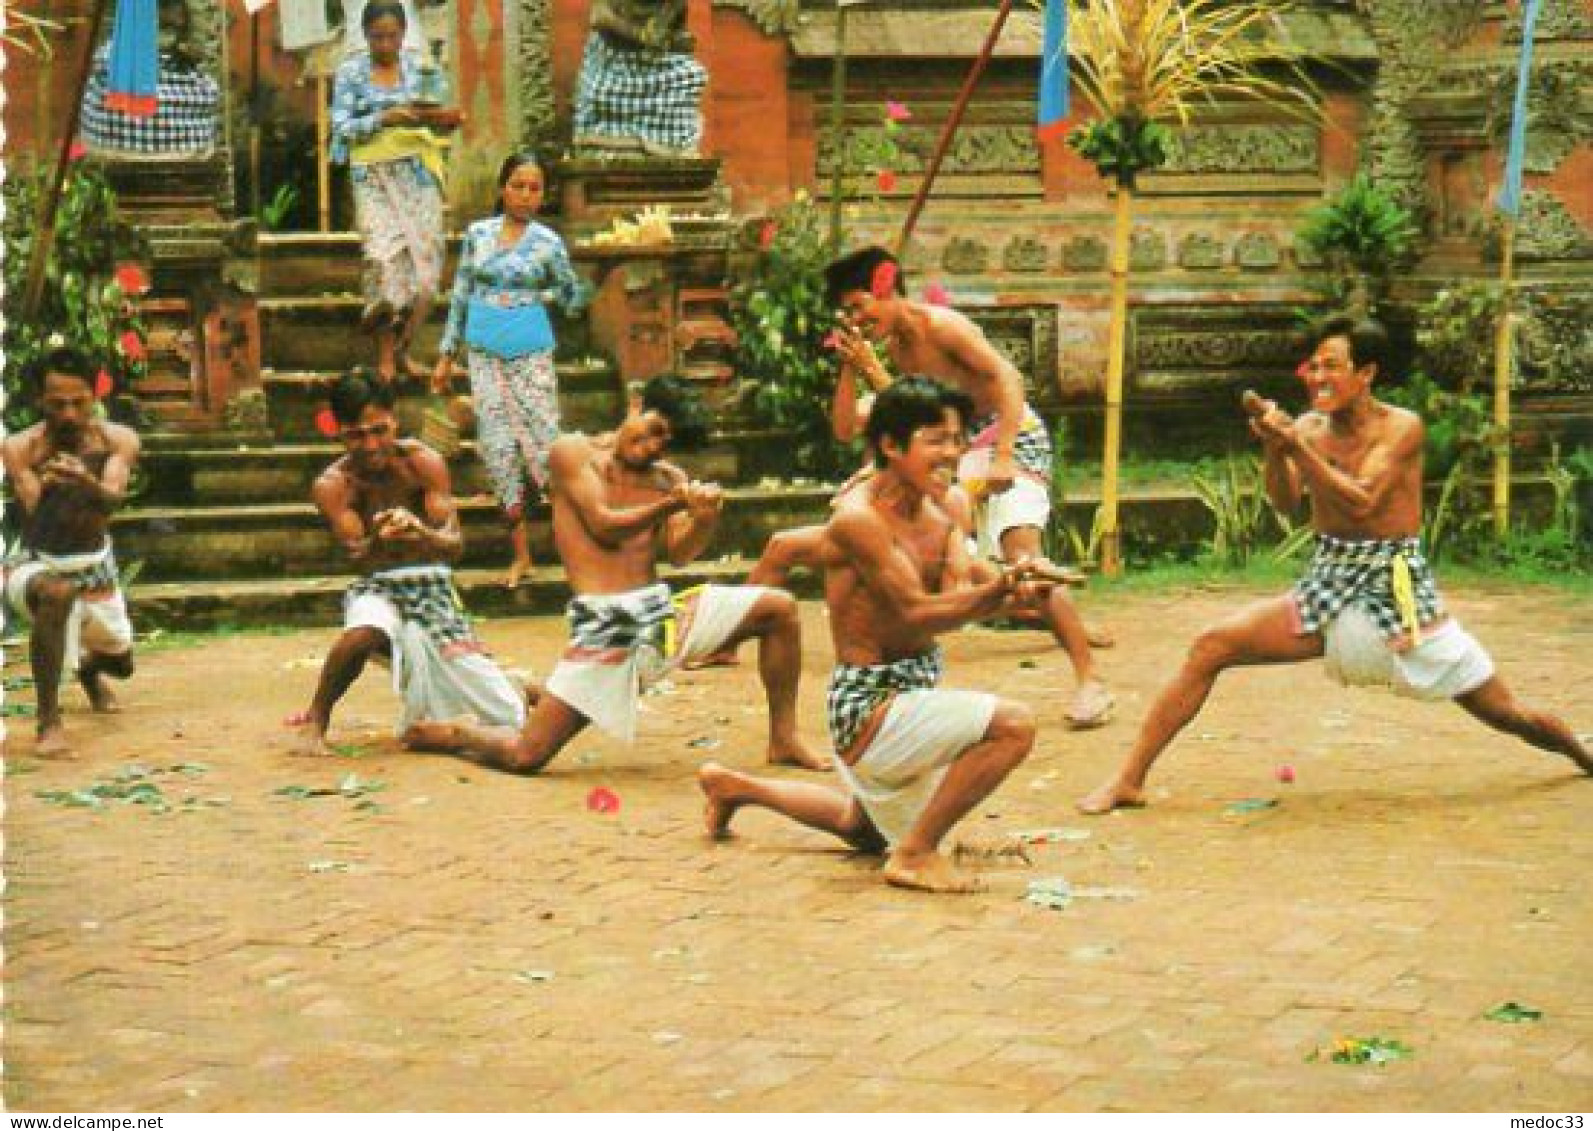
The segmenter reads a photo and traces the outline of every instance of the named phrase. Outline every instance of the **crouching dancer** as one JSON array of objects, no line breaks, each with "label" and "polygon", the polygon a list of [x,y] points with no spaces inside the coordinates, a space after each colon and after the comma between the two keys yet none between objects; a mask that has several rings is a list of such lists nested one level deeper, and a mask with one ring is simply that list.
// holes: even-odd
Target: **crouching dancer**
[{"label": "crouching dancer", "polygon": [[1307,493],[1318,544],[1307,574],[1289,594],[1258,602],[1200,634],[1176,679],[1160,693],[1117,775],[1080,801],[1079,809],[1091,814],[1142,804],[1145,779],[1153,762],[1199,711],[1220,673],[1231,667],[1325,659],[1329,675],[1346,684],[1391,686],[1398,694],[1422,700],[1452,699],[1485,724],[1572,760],[1585,771],[1593,772],[1593,758],[1562,720],[1517,702],[1480,644],[1445,612],[1418,541],[1421,527],[1423,423],[1415,414],[1374,399],[1370,386],[1386,365],[1387,335],[1378,323],[1339,315],[1323,323],[1303,373],[1310,410],[1297,419],[1251,393],[1244,398],[1251,431],[1263,443],[1265,487],[1275,508],[1291,514]]},{"label": "crouching dancer", "polygon": [[963,535],[941,506],[955,478],[960,426],[941,385],[909,377],[879,394],[866,430],[879,471],[840,499],[828,524],[825,593],[837,658],[828,698],[830,728],[846,789],[744,775],[710,762],[699,773],[710,834],[725,837],[736,811],[747,805],[769,808],[805,825],[832,833],[862,851],[890,850],[882,875],[890,884],[935,892],[978,891],[978,880],[957,870],[938,847],[949,830],[994,790],[1031,751],[1036,727],[1028,707],[984,693],[938,687],[945,663],[934,637],[994,613],[1010,596],[1024,596],[1034,563],[1018,562],[974,584]]},{"label": "crouching dancer", "polygon": [[412,749],[431,749],[424,724],[463,716],[509,728],[521,725],[526,715],[524,696],[490,658],[472,628],[453,585],[450,562],[460,554],[463,544],[446,462],[420,441],[399,438],[392,388],[360,375],[347,375],[334,386],[330,405],[347,452],[320,475],[311,494],[334,534],[365,574],[350,586],[344,600],[344,630],[325,660],[314,698],[302,724],[298,753],[323,754],[332,711],[370,659],[390,663],[395,691],[403,700],[398,735]]},{"label": "crouching dancer", "polygon": [[768,762],[827,770],[829,759],[809,749],[797,733],[796,705],[802,655],[796,600],[782,590],[751,586],[705,585],[674,595],[655,573],[660,549],[674,565],[686,565],[706,548],[716,528],[725,498],[719,486],[693,481],[662,457],[673,439],[689,446],[693,431],[701,434],[701,410],[679,379],[657,376],[644,386],[615,432],[594,436],[566,433],[555,442],[549,455],[554,541],[575,596],[569,604],[570,640],[521,734],[468,725],[426,727],[429,742],[470,752],[489,765],[522,773],[538,772],[590,723],[627,742],[634,740],[640,691],[677,665],[707,657],[749,639],[759,640],[759,669],[769,710]]},{"label": "crouching dancer", "polygon": [[21,554],[4,565],[4,592],[9,614],[32,619],[29,648],[37,701],[37,754],[42,757],[69,757],[71,752],[61,721],[60,690],[66,665],[70,664],[96,712],[115,711],[117,702],[104,677],[128,678],[133,670],[133,634],[108,532],[111,515],[125,499],[129,479],[141,447],[134,431],[97,417],[94,384],[99,367],[74,350],[58,349],[41,358],[32,373],[42,420],[4,440],[4,467],[25,518]]}]

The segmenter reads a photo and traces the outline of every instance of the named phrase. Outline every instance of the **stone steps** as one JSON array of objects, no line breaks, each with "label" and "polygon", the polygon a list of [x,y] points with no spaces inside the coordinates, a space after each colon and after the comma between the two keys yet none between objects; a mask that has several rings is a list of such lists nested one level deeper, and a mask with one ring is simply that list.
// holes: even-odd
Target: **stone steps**
[{"label": "stone steps", "polygon": [[[142,562],[140,576],[151,581],[245,580],[334,574],[346,567],[345,557],[313,505],[303,496],[294,501],[261,501],[216,505],[170,505],[129,508],[116,515],[112,529],[121,563]],[[755,558],[771,533],[824,519],[832,486],[816,487],[730,488],[726,508],[714,549],[717,554],[738,552]],[[463,565],[487,568],[506,564],[509,555],[505,528],[495,500],[481,493],[459,498],[459,511],[466,542]],[[531,511],[532,553],[540,561],[553,561],[549,509],[543,504]]]}]

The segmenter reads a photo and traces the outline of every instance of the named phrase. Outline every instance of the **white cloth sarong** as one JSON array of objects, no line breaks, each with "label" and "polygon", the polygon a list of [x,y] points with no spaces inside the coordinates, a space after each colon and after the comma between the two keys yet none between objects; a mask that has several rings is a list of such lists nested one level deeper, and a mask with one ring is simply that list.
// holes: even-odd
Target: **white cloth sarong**
[{"label": "white cloth sarong", "polygon": [[768,589],[760,586],[705,585],[669,598],[667,587],[659,583],[624,594],[577,597],[571,604],[572,637],[568,648],[546,683],[545,690],[586,717],[593,725],[628,743],[634,741],[639,695],[678,665],[720,651]]},{"label": "white cloth sarong", "polygon": [[998,701],[989,693],[935,687],[896,692],[881,725],[854,766],[836,758],[836,766],[875,827],[891,846],[907,835],[940,785],[949,767],[968,749],[986,736]]},{"label": "white cloth sarong", "polygon": [[[403,705],[396,733],[401,737],[413,724],[423,721],[444,721],[467,716],[487,725],[520,729],[527,719],[524,695],[475,641],[453,642],[417,617],[405,617],[393,599],[376,592],[351,592],[345,603],[344,628],[376,628],[387,636],[391,645],[393,686]],[[367,579],[400,586],[418,583],[424,585],[449,584],[447,567],[422,566],[386,570]]]},{"label": "white cloth sarong", "polygon": [[33,579],[42,574],[63,578],[78,586],[79,594],[66,623],[63,657],[75,672],[89,653],[120,655],[132,650],[134,639],[125,597],[118,584],[111,541],[107,540],[100,550],[83,554],[51,555],[30,550],[22,560],[5,565],[4,597],[10,614],[25,624],[31,618],[26,596]]},{"label": "white cloth sarong", "polygon": [[976,535],[980,557],[1002,559],[1001,537],[1007,530],[1022,527],[1035,527],[1043,531],[1047,527],[1051,511],[1049,496],[1045,488],[1030,478],[1019,476],[1008,490],[983,498],[976,509]]},{"label": "white cloth sarong", "polygon": [[1350,603],[1323,629],[1325,666],[1330,677],[1346,686],[1389,686],[1400,696],[1427,701],[1452,699],[1477,689],[1494,675],[1494,666],[1485,648],[1452,618],[1424,631],[1421,643],[1402,652],[1392,650],[1375,618],[1362,605]]}]

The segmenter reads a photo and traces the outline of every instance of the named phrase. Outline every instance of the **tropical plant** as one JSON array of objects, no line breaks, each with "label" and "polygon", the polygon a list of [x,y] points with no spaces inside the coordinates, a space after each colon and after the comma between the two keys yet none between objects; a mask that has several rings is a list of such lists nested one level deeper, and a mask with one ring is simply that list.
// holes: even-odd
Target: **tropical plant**
[{"label": "tropical plant", "polygon": [[855,449],[834,440],[827,411],[837,375],[835,360],[824,342],[835,326],[834,314],[825,301],[824,267],[829,259],[828,235],[821,217],[808,195],[801,192],[793,203],[751,226],[755,247],[731,295],[730,321],[738,336],[735,360],[740,377],[752,386],[752,410],[764,422],[795,431],[797,444],[791,463],[825,477],[849,470],[855,463]]},{"label": "tropical plant", "polygon": [[61,35],[65,29],[64,24],[58,21],[16,10],[15,5],[9,5],[0,32],[0,44],[7,48],[38,56],[45,61],[54,57],[53,40]]},{"label": "tropical plant", "polygon": [[13,166],[4,183],[4,329],[6,424],[14,429],[32,420],[30,399],[19,395],[22,376],[40,354],[62,346],[76,347],[103,366],[95,393],[106,400],[121,392],[145,372],[145,332],[133,299],[149,287],[149,276],[140,263],[148,254],[140,235],[118,215],[114,192],[101,172],[79,157],[68,168],[56,217],[55,232],[37,310],[21,310],[49,171]]},{"label": "tropical plant", "polygon": [[1102,496],[1102,567],[1110,575],[1121,569],[1117,474],[1121,448],[1123,375],[1125,366],[1129,237],[1132,227],[1132,199],[1138,176],[1163,164],[1169,155],[1169,126],[1188,124],[1196,101],[1258,101],[1298,116],[1320,119],[1315,87],[1300,67],[1298,55],[1281,38],[1278,17],[1289,5],[1271,0],[1081,0],[1070,5],[1070,54],[1074,62],[1073,78],[1096,117],[1070,134],[1069,143],[1116,184],[1110,264],[1111,286]]},{"label": "tropical plant", "polygon": [[285,229],[300,197],[298,188],[291,184],[280,184],[270,200],[262,205],[260,219],[262,227],[269,231],[280,231]]},{"label": "tropical plant", "polygon": [[1419,233],[1413,215],[1363,173],[1359,173],[1340,193],[1307,212],[1298,233],[1302,242],[1326,261],[1335,276],[1335,299],[1356,314],[1367,314],[1373,309],[1391,273],[1410,259]]}]

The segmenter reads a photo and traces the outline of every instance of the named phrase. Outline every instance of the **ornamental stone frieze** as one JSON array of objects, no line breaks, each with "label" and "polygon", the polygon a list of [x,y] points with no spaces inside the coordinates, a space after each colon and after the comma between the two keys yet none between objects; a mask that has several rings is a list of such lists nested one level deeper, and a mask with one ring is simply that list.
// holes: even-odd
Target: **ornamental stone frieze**
[{"label": "ornamental stone frieze", "polygon": [[[942,174],[1039,174],[1040,159],[1032,124],[974,124],[960,125],[942,164]],[[897,173],[916,174],[924,171],[933,153],[941,124],[936,122],[924,125],[908,125],[889,132],[881,125],[849,126],[847,130],[848,157],[847,166],[850,171],[866,171],[878,155],[894,147],[897,156],[892,166]],[[821,176],[833,171],[835,155],[834,131],[827,127],[819,130],[817,164]]]},{"label": "ornamental stone frieze", "polygon": [[532,149],[547,150],[557,142],[552,49],[553,9],[552,0],[516,0],[515,16],[516,56],[515,78],[520,119],[518,133],[521,144]]},{"label": "ornamental stone frieze", "polygon": [[1150,393],[1172,394],[1218,388],[1275,385],[1296,367],[1299,345],[1294,313],[1289,307],[1277,304],[1247,304],[1214,309],[1209,306],[1166,306],[1138,308],[1131,313],[1133,353],[1134,388]]},{"label": "ornamental stone frieze", "polygon": [[1048,261],[1048,251],[1044,243],[1032,237],[1026,236],[1017,236],[1009,241],[1003,251],[1003,266],[1007,271],[1023,273],[1039,272],[1046,269]]},{"label": "ornamental stone frieze", "polygon": [[1066,270],[1076,272],[1089,272],[1100,271],[1106,267],[1108,258],[1108,249],[1105,241],[1097,236],[1081,235],[1070,238],[1063,246],[1061,254],[1062,267]]},{"label": "ornamental stone frieze", "polygon": [[[1550,174],[1577,148],[1593,142],[1593,61],[1535,59],[1528,87],[1528,119],[1524,165],[1526,173]],[[1484,135],[1501,151],[1507,146],[1517,77],[1513,68],[1500,68],[1488,78]]]},{"label": "ornamental stone frieze", "polygon": [[1262,173],[1317,173],[1321,162],[1320,132],[1316,127],[1301,125],[1226,124],[1222,125],[1195,125],[1172,131],[1168,162],[1157,171],[1162,174]]},{"label": "ornamental stone frieze", "polygon": [[799,0],[714,0],[714,7],[744,11],[764,34],[772,36],[786,35],[797,28],[801,16]]},{"label": "ornamental stone frieze", "polygon": [[1167,237],[1160,231],[1142,226],[1131,234],[1129,253],[1129,266],[1132,271],[1157,271],[1166,267],[1168,259]]},{"label": "ornamental stone frieze", "polygon": [[[1589,11],[1585,0],[1543,0],[1534,33],[1534,43],[1557,40],[1593,40],[1593,12]],[[1521,10],[1519,6],[1506,19],[1504,30],[1505,42],[1515,44],[1521,41],[1523,27]]]},{"label": "ornamental stone frieze", "polygon": [[1207,233],[1194,232],[1185,236],[1178,245],[1177,260],[1179,266],[1187,270],[1206,270],[1219,269],[1224,265],[1225,249],[1223,242],[1214,236]]},{"label": "ornamental stone frieze", "polygon": [[1252,270],[1268,270],[1278,267],[1281,262],[1281,250],[1277,239],[1272,234],[1261,232],[1249,232],[1239,237],[1235,244],[1235,260],[1239,267]]},{"label": "ornamental stone frieze", "polygon": [[[1516,257],[1523,261],[1569,261],[1593,259],[1593,236],[1554,194],[1538,191],[1527,191],[1522,194],[1521,213],[1517,226]],[[1497,249],[1493,249],[1491,258],[1497,259]]]},{"label": "ornamental stone frieze", "polygon": [[947,243],[942,256],[942,265],[949,273],[965,275],[982,274],[987,270],[989,263],[989,248],[985,242],[965,237],[954,237]]}]

